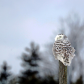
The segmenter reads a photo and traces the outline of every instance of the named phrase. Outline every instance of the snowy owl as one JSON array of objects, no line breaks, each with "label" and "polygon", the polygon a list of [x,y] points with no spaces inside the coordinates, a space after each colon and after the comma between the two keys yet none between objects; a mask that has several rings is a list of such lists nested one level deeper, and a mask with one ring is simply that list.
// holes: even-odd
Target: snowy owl
[{"label": "snowy owl", "polygon": [[55,41],[53,45],[52,52],[53,50],[53,54],[55,57],[55,59],[59,60],[66,66],[70,66],[72,60],[75,55],[75,53],[74,55],[75,50],[71,45],[71,44],[68,39],[66,35],[62,34],[60,34],[55,37]]}]

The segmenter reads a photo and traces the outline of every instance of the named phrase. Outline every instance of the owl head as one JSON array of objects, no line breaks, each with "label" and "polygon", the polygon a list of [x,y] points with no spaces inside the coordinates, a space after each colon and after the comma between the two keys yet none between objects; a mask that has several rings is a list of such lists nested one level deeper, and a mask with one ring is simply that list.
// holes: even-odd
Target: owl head
[{"label": "owl head", "polygon": [[68,38],[63,34],[59,34],[55,37],[55,41],[59,40],[63,40]]}]

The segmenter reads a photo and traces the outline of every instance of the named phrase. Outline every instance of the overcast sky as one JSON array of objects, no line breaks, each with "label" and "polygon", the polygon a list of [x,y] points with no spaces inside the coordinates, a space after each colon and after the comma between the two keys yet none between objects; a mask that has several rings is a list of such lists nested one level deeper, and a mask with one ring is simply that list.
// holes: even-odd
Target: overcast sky
[{"label": "overcast sky", "polygon": [[0,65],[2,65],[3,61],[7,60],[8,65],[12,66],[12,71],[15,72],[16,70],[16,74],[18,73],[21,68],[20,69],[20,64],[21,60],[17,58],[19,57],[17,56],[21,56],[22,52],[23,52],[25,47],[29,46],[29,44],[32,40],[33,41],[41,46],[42,49],[43,45],[50,41],[50,37],[53,35],[53,31],[54,31],[58,30],[59,26],[58,24],[59,22],[59,18],[61,17],[65,18],[70,12],[74,12],[74,11],[79,14],[83,19],[84,15],[84,0],[0,0]]}]

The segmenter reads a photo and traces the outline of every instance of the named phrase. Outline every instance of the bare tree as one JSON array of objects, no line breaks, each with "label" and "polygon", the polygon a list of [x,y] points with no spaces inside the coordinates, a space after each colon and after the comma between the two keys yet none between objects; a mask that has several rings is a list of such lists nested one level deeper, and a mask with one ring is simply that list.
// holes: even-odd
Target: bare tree
[{"label": "bare tree", "polygon": [[[80,17],[76,14],[70,14],[69,16],[64,19],[65,18],[61,18],[60,21],[60,30],[59,28],[57,33],[57,30],[53,38],[56,38],[55,37],[56,35],[60,33],[62,33],[68,36],[69,40],[70,40],[71,44],[75,49],[76,50],[75,54],[76,54],[75,58],[73,59],[70,67],[68,67],[68,70],[69,74],[68,72],[69,78],[68,84],[69,83],[75,79],[75,81],[78,77],[79,79],[79,76],[83,74],[83,59],[81,59],[82,57],[81,52],[82,54],[84,39],[83,40],[84,34],[84,32],[83,34],[84,30],[84,22],[80,20]],[[50,53],[51,57],[53,56],[52,53],[52,47],[54,40],[55,39],[53,39],[51,43],[47,44],[47,46],[48,50],[46,50]],[[76,75],[77,76],[74,75],[75,73]]]},{"label": "bare tree", "polygon": [[82,59],[81,52],[83,48],[84,38],[83,40],[84,35],[83,31],[84,33],[84,22],[81,22],[79,16],[76,14],[74,14],[69,16],[65,19],[63,19],[63,23],[66,30],[67,30],[68,27],[68,33],[66,33],[67,31],[64,32],[67,34],[70,41],[72,45],[72,47],[73,45],[76,50],[75,54],[76,54],[75,60],[74,58],[72,61],[72,63],[70,67],[69,66],[70,71],[69,74],[70,78],[69,76],[70,80],[71,78],[70,83],[71,81],[72,80],[74,76],[72,75],[75,73],[77,73],[77,77],[78,75],[77,79],[81,74],[82,76],[83,70],[83,59],[82,61],[81,57]]}]

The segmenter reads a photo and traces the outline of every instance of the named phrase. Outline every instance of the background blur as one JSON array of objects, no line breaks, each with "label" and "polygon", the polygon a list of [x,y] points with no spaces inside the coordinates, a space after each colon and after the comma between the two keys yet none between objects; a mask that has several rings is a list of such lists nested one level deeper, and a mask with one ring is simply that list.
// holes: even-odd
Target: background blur
[{"label": "background blur", "polygon": [[0,0],[0,84],[48,84],[59,84],[58,81],[58,74],[59,66],[58,61],[54,59],[54,57],[52,53],[52,48],[54,41],[55,36],[58,34],[62,33],[66,35],[69,39],[72,45],[76,50],[74,59],[73,59],[70,67],[68,67],[68,84],[84,84],[84,59],[83,55],[84,49],[84,6],[84,0],[36,0]]}]

